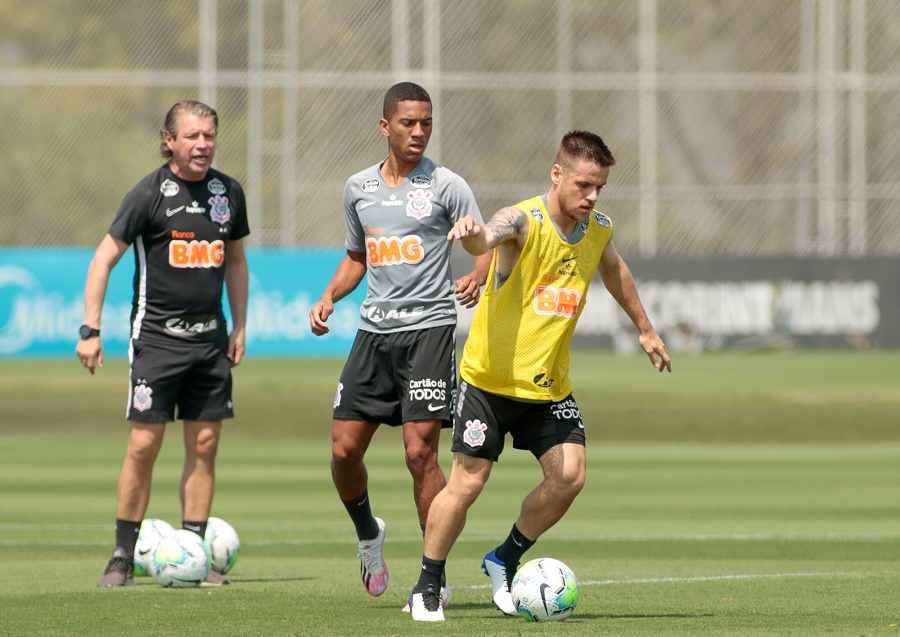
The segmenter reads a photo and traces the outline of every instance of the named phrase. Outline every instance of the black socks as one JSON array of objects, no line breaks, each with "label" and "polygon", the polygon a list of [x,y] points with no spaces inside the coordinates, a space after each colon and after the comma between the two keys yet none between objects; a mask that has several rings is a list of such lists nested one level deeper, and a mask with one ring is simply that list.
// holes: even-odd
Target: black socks
[{"label": "black socks", "polygon": [[375,520],[372,514],[367,489],[360,497],[355,499],[342,501],[356,529],[357,536],[360,541],[365,540],[373,539],[377,537],[379,533],[379,529]]},{"label": "black socks", "polygon": [[116,547],[122,547],[129,559],[133,559],[137,540],[142,521],[136,522],[116,519],[115,529]]}]

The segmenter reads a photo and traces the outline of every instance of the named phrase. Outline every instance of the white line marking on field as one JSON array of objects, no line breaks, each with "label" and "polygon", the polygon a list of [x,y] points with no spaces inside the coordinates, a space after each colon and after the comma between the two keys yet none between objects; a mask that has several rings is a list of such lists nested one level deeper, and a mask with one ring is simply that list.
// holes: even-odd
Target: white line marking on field
[{"label": "white line marking on field", "polygon": [[[735,580],[772,579],[811,578],[851,577],[874,576],[889,574],[884,572],[855,572],[784,573],[768,574],[729,574],[713,576],[675,577],[613,580],[593,580],[579,581],[580,586],[600,586],[646,584],[669,583],[688,583]],[[478,584],[480,585],[458,586],[454,585],[454,588],[483,589],[491,588],[491,584]]]},{"label": "white line marking on field", "polygon": [[[546,541],[640,542],[659,541],[688,541],[693,542],[716,541],[733,541],[737,542],[756,541],[765,542],[776,541],[799,542],[807,541],[826,542],[872,542],[895,541],[900,539],[900,534],[614,534],[598,534],[554,535],[546,537]],[[352,543],[357,541],[355,537],[345,534],[340,536],[330,535],[317,538],[248,538],[243,541],[246,546],[274,546],[283,545],[292,546]],[[23,530],[33,531],[72,532],[95,531],[111,532],[114,527],[83,525],[0,524],[0,532]],[[48,540],[25,538],[0,539],[0,546],[46,546],[69,545],[96,546],[110,544],[105,540],[74,540],[60,539]],[[473,542],[496,541],[503,534],[477,531],[459,538],[458,542]],[[422,543],[422,535],[391,535],[390,543]],[[244,528],[242,531],[290,532],[290,529],[276,529],[271,527]]]}]

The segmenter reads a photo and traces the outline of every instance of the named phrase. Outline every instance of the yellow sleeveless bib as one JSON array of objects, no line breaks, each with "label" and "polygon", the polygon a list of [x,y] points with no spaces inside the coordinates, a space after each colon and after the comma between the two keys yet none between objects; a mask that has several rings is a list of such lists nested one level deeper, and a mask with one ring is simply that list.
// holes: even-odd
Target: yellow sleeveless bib
[{"label": "yellow sleeveless bib", "polygon": [[496,290],[496,253],[492,262],[483,296],[477,308],[461,361],[461,375],[464,380],[488,392],[524,399],[560,401],[572,391],[569,375],[569,347],[578,317],[583,309],[586,293],[597,269],[601,255],[612,234],[610,219],[601,213],[594,211],[587,223],[586,235],[575,245],[567,244],[559,235],[540,197],[536,197],[515,205],[528,214],[529,235],[521,254],[508,279]]}]

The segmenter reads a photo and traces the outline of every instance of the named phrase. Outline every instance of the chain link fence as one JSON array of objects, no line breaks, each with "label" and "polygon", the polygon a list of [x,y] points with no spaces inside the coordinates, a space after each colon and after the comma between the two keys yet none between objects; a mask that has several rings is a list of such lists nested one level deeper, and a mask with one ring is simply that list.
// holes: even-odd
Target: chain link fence
[{"label": "chain link fence", "polygon": [[601,133],[619,160],[598,206],[615,219],[617,247],[628,256],[900,256],[900,126],[900,3],[893,0],[477,0],[8,0],[0,4],[0,105],[5,209],[0,218],[0,244],[11,246],[95,245],[107,228],[125,192],[160,163],[157,132],[168,107],[179,99],[198,98],[218,108],[221,126],[216,166],[244,182],[250,205],[252,246],[334,247],[343,245],[342,187],[346,177],[386,156],[386,144],[377,127],[383,90],[396,81],[413,80],[428,88],[435,103],[435,129],[428,155],[468,179],[485,214],[545,190],[552,158],[561,134],[576,127]]}]

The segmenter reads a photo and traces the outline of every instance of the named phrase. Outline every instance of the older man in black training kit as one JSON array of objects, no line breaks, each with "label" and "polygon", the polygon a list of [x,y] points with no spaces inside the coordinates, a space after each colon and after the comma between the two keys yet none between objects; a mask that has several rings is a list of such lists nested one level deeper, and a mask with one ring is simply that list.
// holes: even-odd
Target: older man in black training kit
[{"label": "older man in black training kit", "polygon": [[[238,365],[243,357],[249,274],[242,239],[249,234],[244,192],[236,180],[212,168],[218,129],[217,111],[197,101],[182,101],[168,111],[161,134],[161,153],[169,161],[139,182],[126,196],[118,213],[94,255],[86,278],[84,319],[76,352],[81,362],[92,373],[104,364],[100,334],[101,314],[110,273],[130,244],[134,246],[135,264],[133,311],[131,317],[129,397],[126,418],[131,422],[126,454],[119,478],[116,513],[115,550],[97,586],[116,587],[133,584],[135,544],[149,501],[153,466],[162,444],[166,423],[177,418],[184,420],[185,459],[180,488],[184,527],[204,537],[214,491],[214,466],[223,419],[233,417],[231,367]],[[233,324],[229,335],[222,307],[223,283],[227,288]],[[219,586],[230,582],[214,569],[202,585]]]}]

